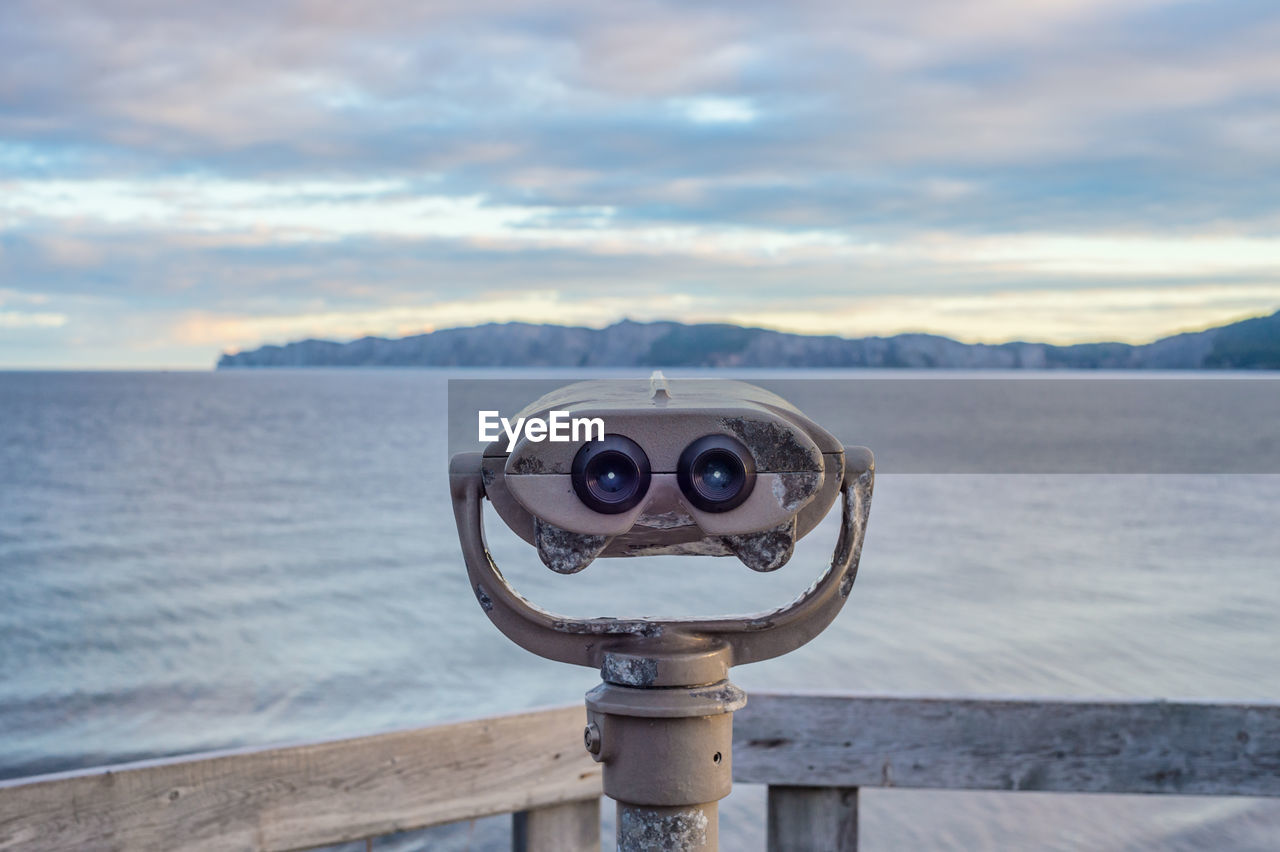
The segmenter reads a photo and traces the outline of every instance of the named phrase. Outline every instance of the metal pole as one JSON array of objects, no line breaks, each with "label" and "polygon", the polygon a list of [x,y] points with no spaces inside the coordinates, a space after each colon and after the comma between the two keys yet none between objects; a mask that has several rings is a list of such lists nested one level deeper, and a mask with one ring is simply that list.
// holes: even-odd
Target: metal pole
[{"label": "metal pole", "polygon": [[[658,667],[657,662],[620,654],[607,656],[602,672],[609,678],[587,694],[588,723],[583,741],[595,760],[603,764],[604,792],[618,803],[617,840],[618,852],[649,852],[655,850],[714,852],[718,849],[718,801],[729,794],[732,784],[732,713],[746,704],[746,694],[726,679],[704,686],[645,686]],[[714,672],[721,663],[717,655],[700,654],[694,659],[662,658],[664,665],[694,673],[698,665]]]}]

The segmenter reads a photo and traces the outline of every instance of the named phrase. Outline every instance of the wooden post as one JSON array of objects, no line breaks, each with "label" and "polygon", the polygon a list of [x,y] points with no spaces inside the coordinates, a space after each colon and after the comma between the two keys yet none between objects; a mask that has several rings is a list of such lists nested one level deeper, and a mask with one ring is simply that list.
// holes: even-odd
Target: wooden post
[{"label": "wooden post", "polygon": [[858,835],[858,787],[811,787],[770,785],[768,789],[767,822],[767,849],[771,852],[856,852]]},{"label": "wooden post", "polygon": [[518,812],[513,815],[513,852],[601,852],[600,798],[595,798]]}]

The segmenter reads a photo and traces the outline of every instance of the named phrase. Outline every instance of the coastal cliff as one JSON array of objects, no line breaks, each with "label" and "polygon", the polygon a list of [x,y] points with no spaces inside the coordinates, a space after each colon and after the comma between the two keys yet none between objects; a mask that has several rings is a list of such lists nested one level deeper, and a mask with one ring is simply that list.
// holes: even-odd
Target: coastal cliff
[{"label": "coastal cliff", "polygon": [[851,339],[832,336],[812,336],[725,324],[642,323],[625,320],[602,329],[568,326],[509,323],[447,329],[396,339],[367,337],[349,342],[307,340],[220,356],[217,368],[376,366],[493,367],[825,367],[1159,369],[1244,368],[1280,369],[1280,316],[1280,312],[1207,330],[1173,335],[1147,344],[1091,343],[1062,346],[1030,342],[968,344],[937,335],[915,334]]}]

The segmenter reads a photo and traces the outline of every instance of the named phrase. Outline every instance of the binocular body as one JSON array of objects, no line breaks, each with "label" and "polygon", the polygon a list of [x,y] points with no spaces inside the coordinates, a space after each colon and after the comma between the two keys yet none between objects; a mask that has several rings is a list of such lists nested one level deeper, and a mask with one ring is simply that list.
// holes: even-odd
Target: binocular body
[{"label": "binocular body", "polygon": [[505,523],[538,551],[544,565],[563,574],[580,571],[596,558],[671,554],[736,556],[756,571],[773,571],[787,562],[797,540],[812,530],[835,502],[844,475],[845,451],[838,440],[777,395],[743,382],[713,379],[666,380],[659,376],[649,379],[576,382],[542,397],[523,409],[515,419],[542,420],[567,413],[569,419],[603,423],[603,440],[557,442],[520,437],[514,444],[494,440],[482,454],[486,494]]},{"label": "binocular body", "polygon": [[[746,704],[746,694],[728,680],[729,667],[778,657],[814,639],[842,609],[856,577],[873,489],[875,460],[865,447],[846,448],[784,400],[753,385],[725,380],[666,380],[658,373],[649,380],[581,381],[544,396],[519,412],[517,423],[600,422],[599,434],[579,440],[549,440],[546,429],[525,430],[519,439],[493,441],[483,453],[458,453],[450,462],[450,484],[463,557],[476,600],[495,626],[521,647],[549,659],[599,669],[603,683],[588,693],[584,746],[603,767],[604,792],[618,802],[618,849],[622,852],[659,848],[711,852],[718,848],[718,801],[731,790],[732,714]],[[596,558],[663,554],[734,555],[756,571],[773,571],[790,559],[796,540],[812,530],[840,496],[841,525],[831,559],[807,591],[783,607],[758,614],[685,619],[583,617],[554,614],[529,602],[505,580],[484,540],[484,502],[490,502],[504,522],[537,549],[544,564],[561,574],[579,572]]]}]

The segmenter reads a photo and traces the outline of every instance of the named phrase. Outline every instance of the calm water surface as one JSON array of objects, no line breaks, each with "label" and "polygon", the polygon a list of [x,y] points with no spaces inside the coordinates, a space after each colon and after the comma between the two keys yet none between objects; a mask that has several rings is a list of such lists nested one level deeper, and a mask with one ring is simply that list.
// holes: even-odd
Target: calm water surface
[{"label": "calm water surface", "polygon": [[[133,373],[129,374],[0,373],[0,778],[237,745],[344,736],[580,700],[596,675],[535,658],[503,640],[474,605],[460,562],[446,488],[446,380],[457,371]],[[1278,700],[1280,694],[1280,475],[896,474],[880,475],[859,579],[846,611],[822,637],[787,658],[734,671],[744,688],[970,695],[990,694]],[[1255,800],[935,793],[865,791],[861,834],[865,849],[1274,849],[1280,846],[1280,805]],[[605,560],[575,578],[550,574],[527,545],[490,523],[492,550],[513,581],[541,604],[582,615],[749,611],[780,604],[808,584],[829,551],[836,530],[829,522],[805,540],[787,569],[760,577],[730,559]],[[762,850],[763,790],[742,785],[722,808],[724,849]],[[503,848],[506,823],[492,820],[386,844],[388,848]],[[626,613],[601,602],[627,600]]]}]

